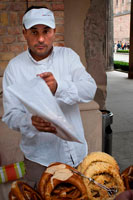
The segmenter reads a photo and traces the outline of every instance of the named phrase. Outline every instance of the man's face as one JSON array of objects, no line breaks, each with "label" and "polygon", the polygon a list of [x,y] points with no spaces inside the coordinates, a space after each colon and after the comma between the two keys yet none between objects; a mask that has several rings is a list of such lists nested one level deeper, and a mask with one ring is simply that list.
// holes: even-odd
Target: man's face
[{"label": "man's face", "polygon": [[24,36],[27,41],[28,46],[30,50],[30,52],[33,58],[38,61],[43,59],[47,57],[51,52],[53,45],[53,44],[55,37],[55,29],[51,29],[50,27],[43,25],[36,25],[26,30],[24,28],[23,32]]}]

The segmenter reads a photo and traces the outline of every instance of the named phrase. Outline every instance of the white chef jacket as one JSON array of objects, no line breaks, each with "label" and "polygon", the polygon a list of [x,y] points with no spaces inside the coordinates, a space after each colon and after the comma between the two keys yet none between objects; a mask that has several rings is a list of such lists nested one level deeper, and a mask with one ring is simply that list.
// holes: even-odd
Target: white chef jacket
[{"label": "white chef jacket", "polygon": [[[22,136],[20,147],[26,158],[30,160],[38,163],[42,165],[48,166],[52,162],[62,162],[75,167],[79,164],[88,153],[88,149],[86,140],[85,140],[83,128],[78,105],[79,102],[87,102],[91,101],[94,97],[96,90],[96,84],[94,80],[86,71],[80,60],[79,56],[75,53],[72,49],[64,47],[53,47],[52,53],[46,58],[40,61],[34,60],[28,50],[20,54],[11,60],[8,65],[4,73],[3,82],[3,96],[4,114],[2,119],[9,127],[13,129],[21,132]],[[52,72],[58,84],[57,90],[55,94],[55,97],[68,122],[74,127],[75,131],[75,135],[77,135],[81,142],[81,143],[74,142],[70,141],[66,141],[49,132],[39,132],[33,125],[32,127],[31,116],[32,116],[21,102],[14,96],[10,94],[6,88],[13,84],[20,84],[24,85],[26,80],[31,80],[36,77],[36,75],[45,72]]]}]

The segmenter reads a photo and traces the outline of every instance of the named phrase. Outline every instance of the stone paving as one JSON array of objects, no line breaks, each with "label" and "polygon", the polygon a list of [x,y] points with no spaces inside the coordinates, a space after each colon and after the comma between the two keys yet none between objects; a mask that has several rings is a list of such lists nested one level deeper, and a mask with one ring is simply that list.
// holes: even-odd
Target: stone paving
[{"label": "stone paving", "polygon": [[118,61],[129,62],[129,54],[127,53],[114,53],[113,57],[115,61]]},{"label": "stone paving", "polygon": [[116,159],[118,162],[120,166],[121,171],[128,167],[129,165],[133,165],[133,81],[132,79],[128,79],[128,75],[129,74],[121,72],[114,71],[110,72],[107,72],[107,83],[108,81],[107,88],[107,89],[106,109],[112,111],[113,113],[113,123],[111,126],[113,132],[112,149],[112,154]]}]

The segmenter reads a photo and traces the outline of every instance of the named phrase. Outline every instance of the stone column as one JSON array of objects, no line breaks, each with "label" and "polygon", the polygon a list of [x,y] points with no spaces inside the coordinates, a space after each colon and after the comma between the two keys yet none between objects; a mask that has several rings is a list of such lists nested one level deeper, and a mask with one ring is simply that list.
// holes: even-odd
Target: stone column
[{"label": "stone column", "polygon": [[99,104],[100,108],[101,109],[105,109],[106,92],[107,78],[106,74],[106,70],[112,68],[112,57],[112,48],[110,48],[112,45],[112,39],[109,39],[113,37],[111,34],[113,34],[112,27],[113,26],[108,23],[112,22],[111,14],[110,10],[110,6],[112,7],[109,0],[91,0],[90,7],[87,14],[85,21],[84,28],[84,37],[85,53],[87,65],[87,71],[93,76],[96,81],[98,87],[97,92],[95,97],[95,101]]},{"label": "stone column", "polygon": [[112,69],[114,69],[113,58],[113,52],[114,48],[113,43],[114,45],[113,34],[113,0],[107,0],[106,3],[106,69],[105,67],[106,71],[114,70]]},{"label": "stone column", "polygon": [[128,77],[129,79],[133,79],[133,0],[131,2],[131,14],[130,29],[130,46],[129,61],[129,70]]}]

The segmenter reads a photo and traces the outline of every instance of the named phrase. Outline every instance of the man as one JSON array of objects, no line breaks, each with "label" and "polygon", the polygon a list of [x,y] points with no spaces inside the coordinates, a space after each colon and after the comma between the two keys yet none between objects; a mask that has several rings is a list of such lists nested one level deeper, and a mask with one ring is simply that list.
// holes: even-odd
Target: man
[{"label": "man", "polygon": [[[46,166],[47,166],[52,162],[63,162],[75,167],[80,163],[87,154],[87,144],[84,135],[78,104],[80,102],[88,102],[93,99],[96,91],[96,85],[94,79],[86,72],[84,67],[80,61],[79,56],[71,49],[63,47],[54,47],[53,44],[55,37],[55,21],[53,13],[49,9],[40,7],[30,7],[23,16],[23,33],[28,45],[28,50],[22,53],[10,61],[4,73],[3,81],[3,85],[4,97],[3,95],[4,112],[3,121],[11,128],[21,132],[22,138],[20,146],[25,158],[24,160],[27,172],[25,178],[32,187],[39,179]],[[69,123],[74,127],[76,136],[80,139],[81,143],[65,141],[56,136],[57,131],[55,126],[48,121],[38,116],[33,116],[16,97],[8,93],[7,88],[14,84],[24,84],[26,80],[31,80],[37,76],[39,76],[44,80],[51,91]]]},{"label": "man", "polygon": [[133,200],[133,190],[127,190],[125,191],[120,193],[114,200]]}]

